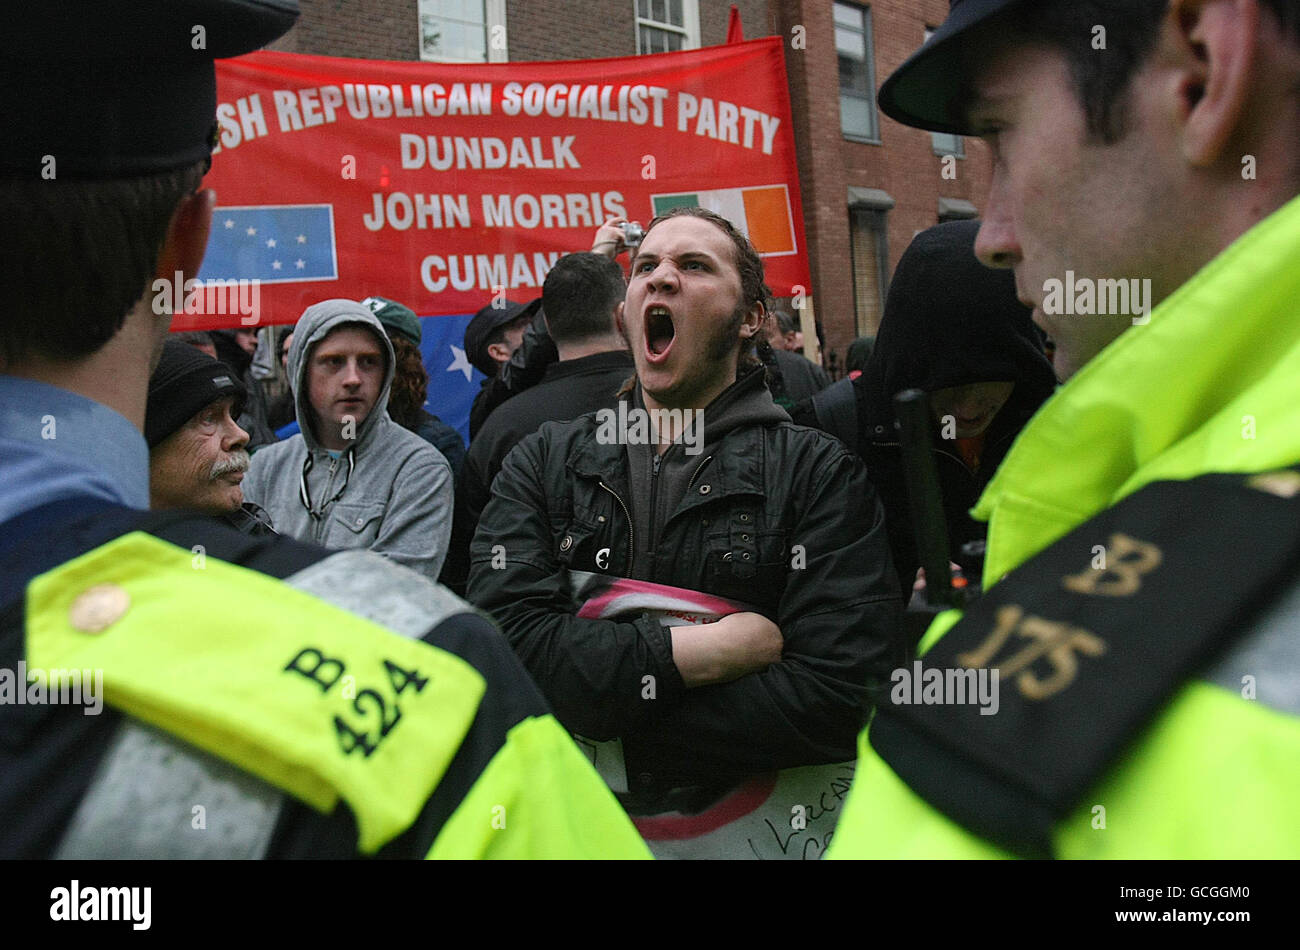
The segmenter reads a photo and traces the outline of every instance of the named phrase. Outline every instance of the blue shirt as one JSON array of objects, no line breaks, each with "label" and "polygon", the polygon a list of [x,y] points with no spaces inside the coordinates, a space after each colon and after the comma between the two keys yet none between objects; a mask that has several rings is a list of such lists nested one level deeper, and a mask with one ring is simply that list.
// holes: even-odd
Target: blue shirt
[{"label": "blue shirt", "polygon": [[114,410],[75,393],[48,384],[0,374],[0,523],[41,505],[67,498],[93,496],[143,510],[149,507],[149,453],[144,437],[134,425]]}]

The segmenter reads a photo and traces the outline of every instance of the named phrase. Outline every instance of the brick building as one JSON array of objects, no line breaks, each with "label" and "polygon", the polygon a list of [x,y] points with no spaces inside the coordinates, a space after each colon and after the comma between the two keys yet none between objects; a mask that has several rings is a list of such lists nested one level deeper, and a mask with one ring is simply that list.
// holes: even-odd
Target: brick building
[{"label": "brick building", "polygon": [[[875,333],[889,276],[913,234],[944,219],[975,216],[987,193],[991,163],[981,142],[931,134],[899,125],[879,113],[874,98],[880,84],[947,15],[947,0],[737,0],[746,38],[783,36],[812,279],[812,301],[825,335],[828,361],[838,363],[854,336]],[[273,48],[294,52],[382,59],[460,62],[556,60],[622,56],[719,44],[725,40],[731,3],[727,0],[302,0],[301,23]]]}]

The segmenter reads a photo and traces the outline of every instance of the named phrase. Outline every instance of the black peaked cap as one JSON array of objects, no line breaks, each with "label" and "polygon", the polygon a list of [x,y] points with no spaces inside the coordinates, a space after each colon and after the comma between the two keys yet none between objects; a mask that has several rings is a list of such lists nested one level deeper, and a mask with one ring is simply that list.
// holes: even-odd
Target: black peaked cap
[{"label": "black peaked cap", "polygon": [[299,16],[296,0],[39,0],[6,15],[0,34],[0,101],[8,130],[0,140],[0,174],[36,179],[130,177],[185,167],[208,158],[215,139],[216,82],[213,61],[257,50],[286,33]]},{"label": "black peaked cap", "polygon": [[920,49],[914,53],[885,80],[879,92],[878,103],[885,114],[903,124],[933,131],[971,135],[964,116],[957,114],[954,106],[967,81],[964,49],[976,27],[1028,0],[950,0],[950,14]]}]

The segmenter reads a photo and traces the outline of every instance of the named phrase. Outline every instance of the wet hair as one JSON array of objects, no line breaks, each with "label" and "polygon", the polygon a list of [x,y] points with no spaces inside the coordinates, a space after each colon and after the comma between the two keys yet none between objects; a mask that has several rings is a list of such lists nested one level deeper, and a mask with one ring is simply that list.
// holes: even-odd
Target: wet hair
[{"label": "wet hair", "polygon": [[389,338],[393,347],[396,361],[394,375],[389,394],[388,411],[391,418],[406,429],[415,431],[420,423],[421,415],[427,396],[428,377],[419,348],[405,337],[389,333]]},{"label": "wet hair", "polygon": [[135,177],[105,180],[54,179],[38,180],[0,175],[0,295],[9,303],[0,322],[0,360],[10,364],[35,356],[64,361],[86,357],[98,351],[120,330],[131,307],[148,291],[168,225],[179,203],[198,188],[208,163],[204,161],[182,169]]},{"label": "wet hair", "polygon": [[608,256],[587,252],[564,255],[548,272],[543,286],[542,301],[550,336],[558,343],[575,343],[612,334],[614,330],[613,310],[627,293],[621,267]]},{"label": "wet hair", "polygon": [[[738,328],[748,310],[756,303],[761,303],[766,311],[771,310],[772,294],[766,284],[763,263],[758,253],[747,237],[738,231],[730,221],[714,212],[695,206],[674,207],[666,212],[653,218],[645,230],[646,236],[656,226],[666,220],[680,216],[690,216],[708,221],[723,231],[732,242],[735,252],[734,262],[739,274],[741,285],[741,300],[730,321]],[[754,356],[757,335],[742,340],[738,360],[738,371],[742,373],[760,364]]]},{"label": "wet hair", "polygon": [[[1077,98],[1084,112],[1090,138],[1111,145],[1126,135],[1126,109],[1131,80],[1153,51],[1168,7],[1168,0],[1045,0],[1041,2],[1019,4],[993,27],[1000,31],[1005,28],[1026,40],[1039,42],[1061,52],[1067,59]],[[1293,41],[1300,46],[1300,0],[1260,0],[1265,8],[1272,11]],[[1105,49],[1092,47],[1095,27],[1105,28]]]}]

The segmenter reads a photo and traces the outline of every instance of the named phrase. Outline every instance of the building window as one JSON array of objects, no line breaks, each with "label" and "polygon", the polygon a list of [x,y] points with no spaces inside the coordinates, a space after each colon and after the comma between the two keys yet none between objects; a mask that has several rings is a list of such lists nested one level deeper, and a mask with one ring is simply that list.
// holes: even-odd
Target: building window
[{"label": "building window", "polygon": [[[957,157],[964,157],[964,140],[962,136],[950,133],[931,132],[932,148],[935,155],[943,156],[948,155],[953,155]],[[933,33],[934,29],[926,28],[925,37],[927,43]]]},{"label": "building window", "polygon": [[634,0],[636,19],[638,55],[699,48],[699,23],[698,0]]},{"label": "building window", "polygon": [[979,215],[978,210],[974,204],[965,199],[940,197],[938,199],[938,220],[941,223],[950,221],[976,219]]},{"label": "building window", "polygon": [[841,127],[845,138],[879,144],[878,120],[876,112],[873,50],[870,8],[836,2],[834,6],[835,36],[839,67]]},{"label": "building window", "polygon": [[418,0],[420,59],[428,61],[462,63],[508,62],[505,23],[505,0]]},{"label": "building window", "polygon": [[888,255],[887,232],[887,210],[883,207],[854,206],[850,208],[851,250],[855,305],[856,336],[875,336],[883,315],[884,301],[887,290],[887,267]]}]

